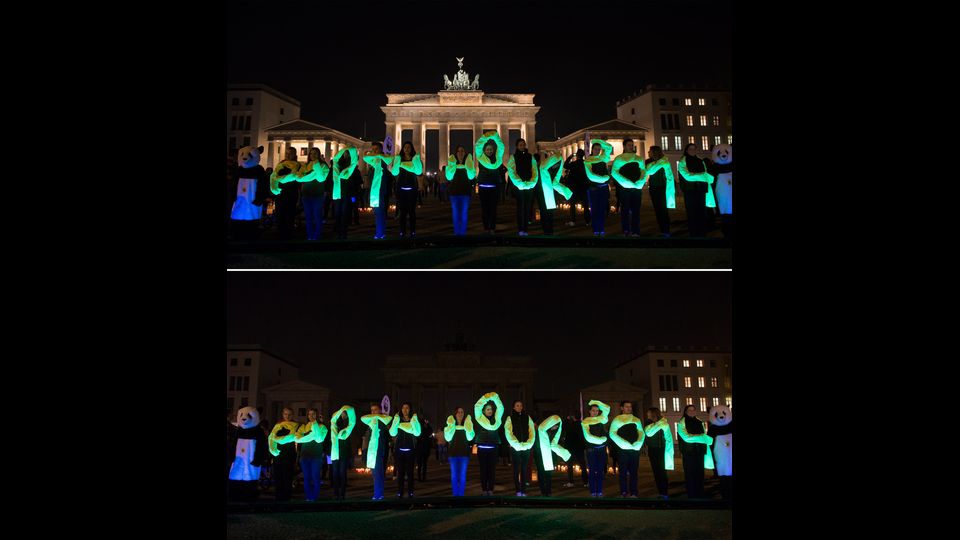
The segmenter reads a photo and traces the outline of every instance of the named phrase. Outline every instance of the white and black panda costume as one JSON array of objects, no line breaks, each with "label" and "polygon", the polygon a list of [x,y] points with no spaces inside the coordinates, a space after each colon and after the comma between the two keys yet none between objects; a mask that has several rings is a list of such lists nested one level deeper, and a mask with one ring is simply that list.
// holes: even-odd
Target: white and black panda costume
[{"label": "white and black panda costume", "polygon": [[233,174],[237,181],[237,188],[236,195],[231,212],[231,225],[234,239],[241,240],[250,240],[254,238],[259,227],[264,199],[270,195],[269,186],[269,180],[264,169],[259,163],[264,146],[255,147],[247,146],[239,149],[237,167]]},{"label": "white and black panda costume", "polygon": [[255,408],[249,406],[240,409],[237,416],[236,451],[234,461],[229,474],[229,501],[252,502],[259,497],[259,483],[261,468],[268,455],[268,447],[267,436],[260,426],[259,414]]},{"label": "white and black panda costume", "polygon": [[720,478],[720,485],[723,498],[727,500],[732,500],[732,442],[733,424],[732,411],[724,405],[718,405],[711,408],[709,416],[710,425],[706,434],[714,438],[712,449],[717,473]]},{"label": "white and black panda costume", "polygon": [[717,204],[717,209],[721,217],[721,227],[724,237],[732,238],[733,216],[732,174],[733,168],[732,145],[721,144],[714,147],[711,152],[712,164],[709,171],[716,179],[715,193]]}]

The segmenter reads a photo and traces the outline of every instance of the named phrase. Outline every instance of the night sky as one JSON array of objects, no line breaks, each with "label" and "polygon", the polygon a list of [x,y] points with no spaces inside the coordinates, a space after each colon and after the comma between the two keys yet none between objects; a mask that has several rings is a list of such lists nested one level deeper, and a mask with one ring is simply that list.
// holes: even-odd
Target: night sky
[{"label": "night sky", "polygon": [[380,109],[389,93],[432,93],[442,89],[444,73],[452,78],[458,69],[455,57],[465,57],[464,68],[472,77],[480,73],[480,89],[488,93],[533,93],[540,110],[537,116],[537,139],[552,140],[555,122],[558,137],[616,117],[615,102],[651,83],[731,85],[732,0],[704,0],[577,2],[575,7],[553,2],[508,2],[489,0],[465,3],[441,1],[393,2],[362,2],[244,1],[227,3],[226,79],[230,83],[265,83],[301,101],[301,117],[360,137],[366,121],[367,140],[384,136],[384,116]]},{"label": "night sky", "polygon": [[[535,398],[576,399],[577,389],[613,379],[613,366],[630,358],[645,345],[682,345],[731,347],[731,272],[298,272],[294,273],[230,272],[228,276],[227,339],[229,344],[260,344],[266,349],[301,366],[301,379],[329,387],[339,395],[364,396],[384,394],[381,368],[387,354],[430,354],[440,351],[461,330],[479,353],[530,355],[543,376],[551,365],[556,367],[534,387]],[[549,313],[549,320],[537,318]],[[603,298],[593,299],[602,290]]]}]

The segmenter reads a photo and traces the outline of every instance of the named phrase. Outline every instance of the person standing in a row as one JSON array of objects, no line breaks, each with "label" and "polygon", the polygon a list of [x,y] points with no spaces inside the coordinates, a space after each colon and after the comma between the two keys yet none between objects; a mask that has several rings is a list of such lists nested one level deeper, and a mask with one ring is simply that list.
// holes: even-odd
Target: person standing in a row
[{"label": "person standing in a row", "polygon": [[372,172],[371,180],[370,203],[375,216],[375,232],[374,239],[384,239],[386,235],[386,218],[392,186],[393,176],[390,172],[390,166],[393,162],[393,157],[382,153],[383,144],[376,140],[372,145],[369,153],[363,158]]},{"label": "person standing in a row", "polygon": [[610,160],[610,156],[612,152],[612,145],[601,139],[591,139],[591,156],[584,160],[585,172],[590,184],[588,195],[590,203],[592,229],[594,235],[603,236],[605,232],[605,221],[609,204],[609,187],[608,182],[610,178],[607,164]]},{"label": "person standing in a row", "polygon": [[483,227],[485,234],[494,234],[496,227],[496,213],[499,189],[503,181],[503,164],[504,144],[498,133],[492,131],[486,133],[476,141],[474,154],[476,159],[478,191],[481,204]]},{"label": "person standing in a row", "polygon": [[631,497],[638,498],[638,481],[637,477],[640,449],[644,442],[645,437],[642,427],[642,421],[632,414],[632,402],[624,400],[620,403],[621,414],[614,418],[610,425],[610,438],[618,447],[618,451],[620,494],[621,498]]},{"label": "person standing in a row", "polygon": [[352,467],[353,461],[352,445],[349,439],[356,424],[356,413],[352,406],[344,405],[333,414],[331,421],[330,439],[331,443],[330,455],[332,468],[331,474],[334,493],[334,498],[338,500],[344,500],[347,486],[347,470]]},{"label": "person standing in a row", "polygon": [[495,481],[495,472],[500,442],[500,436],[498,432],[501,426],[504,413],[502,402],[496,392],[487,392],[476,402],[474,409],[474,416],[477,420],[476,433],[477,452],[481,479],[481,486],[483,495],[493,495]]},{"label": "person standing in a row", "polygon": [[613,163],[611,173],[617,184],[617,195],[620,206],[622,231],[625,236],[639,236],[640,216],[640,210],[642,202],[642,189],[645,182],[644,160],[635,153],[635,148],[633,139],[625,138],[623,142],[624,152],[617,156]]},{"label": "person standing in a row", "polygon": [[521,138],[516,143],[515,153],[511,155],[507,164],[507,169],[509,177],[516,189],[515,195],[517,203],[516,213],[519,236],[528,236],[527,227],[531,212],[534,195],[534,189],[537,185],[539,169],[534,157],[528,152],[525,140]]},{"label": "person standing in a row", "polygon": [[677,163],[681,189],[684,193],[684,202],[687,214],[689,233],[690,237],[702,237],[707,235],[707,226],[706,207],[715,207],[715,200],[711,184],[715,179],[707,172],[704,160],[696,156],[696,145],[691,143],[685,146],[683,156]]},{"label": "person standing in a row", "polygon": [[457,407],[453,415],[448,417],[443,433],[449,447],[449,460],[451,475],[451,483],[453,496],[464,496],[466,474],[472,447],[471,441],[475,438],[474,426],[470,416],[465,414],[463,407]]},{"label": "person standing in a row", "polygon": [[409,238],[415,237],[416,231],[416,212],[418,197],[418,178],[423,172],[422,162],[412,143],[408,141],[403,143],[400,154],[395,158],[390,172],[397,177],[397,199],[400,223],[400,238],[406,237],[408,222],[410,233]]},{"label": "person standing in a row", "polygon": [[308,408],[308,422],[301,425],[296,432],[295,441],[300,447],[300,464],[304,479],[304,497],[306,501],[316,501],[318,497],[321,483],[321,474],[322,464],[325,460],[323,445],[328,433],[327,427],[318,421],[318,411],[314,408]]},{"label": "person standing in a row", "polygon": [[416,453],[417,457],[417,481],[427,481],[426,473],[434,435],[433,429],[428,419],[424,418],[421,422],[421,432],[418,437]]},{"label": "person standing in a row", "polygon": [[268,438],[269,449],[274,458],[274,476],[276,491],[276,502],[287,501],[291,499],[294,474],[296,469],[297,455],[295,441],[296,431],[299,425],[292,420],[293,410],[285,406],[282,411],[283,420],[275,425]]},{"label": "person standing in a row", "polygon": [[644,164],[648,181],[650,198],[654,208],[658,227],[662,237],[670,237],[670,222],[668,209],[675,209],[675,182],[671,165],[659,146],[651,146],[648,152],[649,159],[645,160]]},{"label": "person standing in a row", "polygon": [[513,465],[513,479],[515,484],[516,496],[521,497],[527,496],[525,489],[529,471],[528,467],[530,456],[530,450],[533,446],[535,435],[535,423],[524,410],[523,402],[517,399],[513,405],[513,410],[504,423],[504,432],[511,449],[511,458]]},{"label": "person standing in a row", "polygon": [[462,145],[458,145],[455,154],[449,156],[444,172],[444,178],[449,184],[448,190],[452,211],[454,236],[465,236],[467,231],[469,205],[474,188],[474,181],[477,176],[478,172],[472,156],[468,154]]},{"label": "person standing in a row", "polygon": [[712,452],[709,451],[709,447],[712,443],[712,437],[706,435],[706,428],[705,423],[696,417],[697,408],[692,405],[687,405],[684,409],[684,416],[678,424],[678,439],[681,451],[688,498],[704,498],[704,468],[713,469]]},{"label": "person standing in a row", "polygon": [[658,408],[651,407],[647,410],[644,429],[647,452],[657,489],[659,498],[668,500],[668,480],[666,470],[674,470],[674,456],[673,437],[669,423]]},{"label": "person standing in a row", "polygon": [[587,403],[591,406],[589,410],[590,417],[582,420],[581,425],[587,447],[589,486],[592,497],[603,497],[603,482],[606,471],[607,457],[606,445],[607,441],[606,431],[604,426],[608,421],[610,406],[598,400],[592,400]]},{"label": "person standing in a row", "polygon": [[347,237],[347,232],[351,217],[352,204],[356,204],[362,182],[362,176],[358,167],[358,150],[354,147],[344,147],[333,157],[333,192],[336,238],[344,241]]},{"label": "person standing in a row", "polygon": [[[394,417],[389,430],[390,435],[395,438],[395,465],[397,469],[398,488],[397,497],[402,498],[406,481],[409,485],[407,493],[410,498],[414,498],[414,467],[417,438],[421,432],[421,426],[416,413],[412,413],[410,404],[405,402],[401,406],[400,411]],[[411,193],[415,200],[415,194],[411,189]]]},{"label": "person standing in a row", "polygon": [[291,146],[286,149],[285,158],[275,169],[271,176],[271,190],[276,197],[275,210],[278,225],[279,239],[284,240],[292,238],[300,193],[300,184],[294,181],[297,177],[296,175],[304,164],[297,161],[297,149]]},{"label": "person standing in a row", "polygon": [[321,240],[324,222],[323,213],[324,201],[326,197],[325,183],[328,179],[329,167],[320,151],[319,147],[313,147],[309,149],[308,162],[297,174],[298,180],[301,184],[301,197],[306,225],[306,237],[308,241]]},{"label": "person standing in a row", "polygon": [[574,465],[580,466],[580,482],[583,487],[588,487],[588,470],[585,458],[585,448],[586,444],[577,412],[576,411],[568,417],[563,428],[564,438],[563,446],[570,452],[570,457],[567,461],[567,470],[568,482],[563,487],[574,487]]}]

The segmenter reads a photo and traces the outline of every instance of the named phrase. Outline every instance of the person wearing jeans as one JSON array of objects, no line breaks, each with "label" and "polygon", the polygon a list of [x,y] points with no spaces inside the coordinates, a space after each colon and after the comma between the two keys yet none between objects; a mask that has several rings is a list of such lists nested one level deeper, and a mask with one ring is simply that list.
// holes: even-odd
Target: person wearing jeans
[{"label": "person wearing jeans", "polygon": [[629,497],[638,498],[637,476],[640,450],[644,442],[645,437],[642,427],[642,420],[632,414],[632,402],[624,401],[620,403],[621,413],[611,421],[609,438],[618,448],[620,495],[623,498]]},{"label": "person wearing jeans", "polygon": [[307,240],[319,240],[322,236],[322,231],[324,222],[323,211],[326,194],[324,182],[328,181],[329,168],[318,147],[312,147],[309,152],[308,163],[296,173],[297,181],[301,183],[301,200],[303,205],[306,224],[306,234]]},{"label": "person wearing jeans", "polygon": [[449,184],[449,196],[452,209],[454,236],[466,236],[469,204],[474,187],[474,180],[477,175],[476,166],[472,156],[467,154],[465,149],[462,145],[458,145],[455,154],[449,156],[444,172],[444,178]]},{"label": "person wearing jeans", "polygon": [[295,442],[300,445],[300,465],[304,478],[304,497],[306,501],[316,501],[319,495],[322,465],[325,461],[323,443],[328,433],[327,427],[318,422],[318,410],[311,407],[308,411],[308,422],[299,426],[295,436]]},{"label": "person wearing jeans", "polygon": [[393,157],[382,153],[382,143],[376,141],[372,145],[371,150],[363,159],[373,171],[371,178],[370,197],[370,205],[373,209],[375,217],[375,232],[374,239],[385,239],[386,221],[386,214],[389,207],[389,201],[392,185],[393,176],[390,172],[390,166],[393,162]]},{"label": "person wearing jeans", "polygon": [[604,426],[608,421],[609,406],[598,400],[590,400],[590,416],[581,422],[581,426],[587,447],[589,486],[592,497],[603,497],[603,481],[606,470],[607,455],[606,448],[607,438]]},{"label": "person wearing jeans", "polygon": [[605,222],[609,200],[609,185],[610,175],[607,167],[613,147],[603,139],[591,139],[591,156],[584,160],[585,171],[589,182],[588,197],[589,197],[593,234],[600,236],[605,234]]},{"label": "person wearing jeans", "polygon": [[457,407],[453,415],[448,416],[444,430],[444,437],[449,443],[449,459],[451,474],[451,484],[453,496],[464,496],[466,472],[472,448],[471,442],[475,437],[474,427],[470,416],[466,415],[463,407]]}]

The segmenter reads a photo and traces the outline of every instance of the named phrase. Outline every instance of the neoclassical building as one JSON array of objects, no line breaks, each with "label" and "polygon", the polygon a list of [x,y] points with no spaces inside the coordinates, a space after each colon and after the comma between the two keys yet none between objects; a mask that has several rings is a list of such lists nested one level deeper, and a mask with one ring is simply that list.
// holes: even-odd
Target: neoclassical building
[{"label": "neoclassical building", "polygon": [[456,406],[461,406],[472,416],[474,403],[487,391],[499,392],[505,407],[509,410],[514,399],[523,400],[528,410],[533,408],[532,386],[537,370],[533,365],[532,358],[527,356],[485,355],[475,350],[475,346],[465,342],[461,333],[455,341],[446,345],[446,350],[429,355],[388,355],[383,370],[386,389],[391,400],[392,412],[397,410],[404,401],[410,402],[416,411],[429,420],[434,427],[441,425]]},{"label": "neoclassical building", "polygon": [[[496,129],[505,143],[509,145],[511,130],[518,130],[520,134],[533,148],[535,139],[536,115],[540,108],[534,104],[534,94],[487,94],[479,89],[479,75],[470,83],[468,74],[462,70],[462,59],[458,59],[461,68],[451,81],[445,76],[445,89],[435,93],[415,94],[386,94],[387,102],[381,109],[385,115],[385,133],[391,135],[397,143],[398,153],[401,142],[408,140],[412,141],[426,164],[426,156],[436,152],[441,165],[452,152],[450,132],[454,130],[468,130],[472,132],[472,141],[476,141],[485,130]],[[433,129],[439,130],[439,145],[434,148],[426,148],[426,132]],[[404,130],[409,130],[413,136],[405,134]]]},{"label": "neoclassical building", "polygon": [[579,149],[584,149],[589,155],[589,149],[585,147],[587,139],[604,139],[613,146],[613,157],[623,152],[622,139],[629,138],[634,141],[636,153],[645,157],[648,146],[646,139],[647,129],[617,119],[613,119],[602,123],[586,127],[571,133],[555,141],[537,141],[538,149],[561,154],[565,158],[574,153]]},{"label": "neoclassical building", "polygon": [[318,124],[300,119],[296,119],[266,129],[268,145],[265,158],[260,161],[264,167],[273,167],[284,159],[286,147],[292,146],[298,149],[298,157],[305,162],[310,148],[315,146],[320,148],[324,156],[329,161],[342,147],[353,146],[357,148],[361,155],[370,148],[370,143],[334,129]]}]

